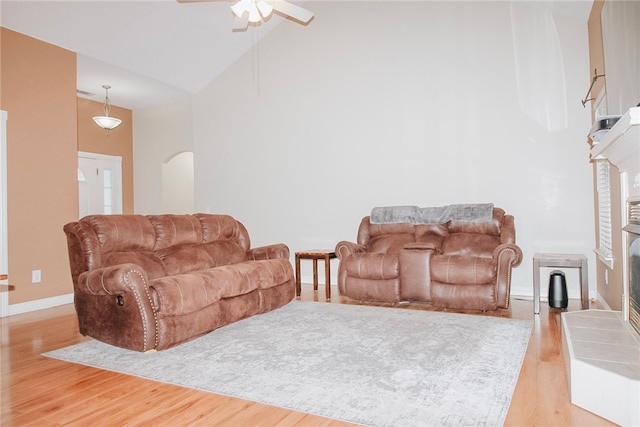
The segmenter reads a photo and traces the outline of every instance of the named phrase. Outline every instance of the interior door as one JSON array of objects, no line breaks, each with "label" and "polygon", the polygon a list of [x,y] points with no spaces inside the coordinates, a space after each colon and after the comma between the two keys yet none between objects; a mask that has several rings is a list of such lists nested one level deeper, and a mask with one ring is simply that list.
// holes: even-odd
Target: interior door
[{"label": "interior door", "polygon": [[79,218],[87,215],[96,214],[122,214],[122,177],[121,166],[122,158],[118,156],[112,156],[93,153],[79,152],[78,157]]}]

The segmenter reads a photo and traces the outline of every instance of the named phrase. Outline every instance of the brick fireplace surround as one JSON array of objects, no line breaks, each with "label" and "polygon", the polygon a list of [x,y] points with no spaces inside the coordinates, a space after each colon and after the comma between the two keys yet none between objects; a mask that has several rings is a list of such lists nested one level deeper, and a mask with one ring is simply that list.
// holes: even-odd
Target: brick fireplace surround
[{"label": "brick fireplace surround", "polygon": [[[624,247],[622,261],[624,289],[623,302],[623,311],[591,310],[562,313],[563,351],[572,403],[623,426],[640,426],[640,339],[640,335],[629,322],[630,312],[630,280],[628,247]],[[623,116],[591,150],[591,159],[607,159],[620,171],[621,195],[620,206],[626,206],[622,223],[627,224],[629,216],[627,212],[629,201],[640,201],[640,107],[633,107]],[[623,233],[623,229],[612,231]]]}]

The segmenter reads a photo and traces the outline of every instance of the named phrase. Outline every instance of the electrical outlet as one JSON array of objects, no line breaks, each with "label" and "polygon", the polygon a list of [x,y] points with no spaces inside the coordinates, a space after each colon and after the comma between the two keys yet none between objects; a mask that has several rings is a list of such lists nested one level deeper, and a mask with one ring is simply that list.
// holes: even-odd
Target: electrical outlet
[{"label": "electrical outlet", "polygon": [[32,283],[40,283],[41,281],[41,270],[32,270]]}]

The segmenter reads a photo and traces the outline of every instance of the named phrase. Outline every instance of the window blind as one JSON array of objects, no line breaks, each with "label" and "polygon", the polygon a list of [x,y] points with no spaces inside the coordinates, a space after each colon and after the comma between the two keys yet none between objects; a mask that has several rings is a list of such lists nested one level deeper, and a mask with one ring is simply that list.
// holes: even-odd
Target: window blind
[{"label": "window blind", "polygon": [[612,246],[612,232],[611,209],[610,167],[609,162],[604,159],[596,161],[598,205],[599,242],[597,251],[599,255],[606,263],[610,265],[613,259]]}]

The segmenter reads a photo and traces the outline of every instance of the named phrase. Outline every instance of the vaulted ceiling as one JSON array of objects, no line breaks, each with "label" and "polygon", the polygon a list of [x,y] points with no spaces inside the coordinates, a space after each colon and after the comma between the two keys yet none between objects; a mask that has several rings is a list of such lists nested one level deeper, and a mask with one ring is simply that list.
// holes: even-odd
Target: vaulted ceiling
[{"label": "vaulted ceiling", "polygon": [[[233,16],[230,10],[231,2],[223,0],[208,2],[182,4],[172,0],[115,1],[111,0],[50,1],[1,0],[0,5],[0,24],[4,27],[78,53],[77,90],[90,93],[81,96],[101,102],[105,96],[101,85],[108,84],[113,87],[109,93],[112,103],[125,108],[135,109],[170,103],[198,92],[284,19],[275,15],[266,23],[258,27],[251,27],[245,32],[232,32]],[[287,21],[286,25],[298,25]]]},{"label": "vaulted ceiling", "polygon": [[[176,0],[85,0],[63,1],[0,0],[0,25],[10,29],[76,52],[78,56],[77,90],[90,93],[81,96],[101,102],[104,98],[103,84],[113,86],[109,93],[112,104],[131,109],[140,109],[173,102],[198,92],[214,79],[277,25],[299,25],[274,14],[266,23],[257,27],[251,27],[245,32],[232,32],[233,17],[230,7],[234,1],[218,0],[179,4]],[[576,9],[570,6],[578,2],[582,4],[586,22],[592,0],[552,0],[555,12],[575,15]],[[292,0],[296,5],[306,2]],[[308,25],[314,25],[313,19]]]}]

